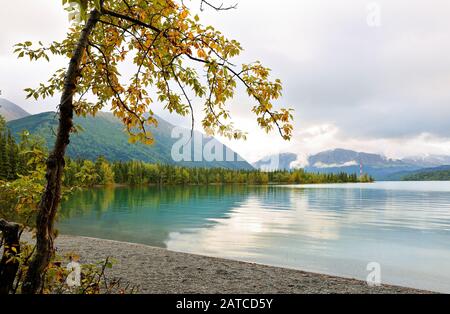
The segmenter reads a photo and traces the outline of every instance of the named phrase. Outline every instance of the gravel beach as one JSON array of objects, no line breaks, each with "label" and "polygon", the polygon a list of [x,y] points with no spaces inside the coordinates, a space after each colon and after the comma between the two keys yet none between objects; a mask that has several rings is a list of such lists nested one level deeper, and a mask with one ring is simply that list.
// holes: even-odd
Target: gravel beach
[{"label": "gravel beach", "polygon": [[428,292],[409,288],[385,285],[380,287],[370,287],[362,281],[282,268],[176,252],[144,245],[91,238],[61,235],[57,238],[56,245],[59,253],[77,252],[80,256],[80,263],[92,263],[112,256],[117,262],[112,269],[108,269],[108,276],[112,277],[121,278],[135,286],[139,286],[139,293],[154,294],[204,293],[213,294],[220,293],[247,294],[251,293],[260,294],[277,294],[281,293],[306,294],[377,294],[381,293],[394,294],[427,293]]}]

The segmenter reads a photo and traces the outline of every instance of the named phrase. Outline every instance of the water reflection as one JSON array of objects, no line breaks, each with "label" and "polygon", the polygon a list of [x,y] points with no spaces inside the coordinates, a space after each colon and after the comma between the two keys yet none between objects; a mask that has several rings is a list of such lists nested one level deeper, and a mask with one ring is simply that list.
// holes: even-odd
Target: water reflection
[{"label": "water reflection", "polygon": [[226,186],[198,187],[157,187],[102,189],[79,192],[64,203],[60,226],[63,233],[75,234],[150,244],[175,250],[270,264],[365,279],[367,263],[375,261],[381,264],[383,282],[450,292],[450,197],[450,184],[434,183],[380,183],[371,185],[344,185],[269,187]]},{"label": "water reflection", "polygon": [[95,237],[102,237],[117,240],[142,243],[157,246],[164,247],[170,233],[201,227],[208,227],[215,223],[214,219],[225,218],[227,212],[247,197],[247,187],[237,186],[210,186],[206,187],[191,187],[187,188],[179,187],[136,187],[130,188],[126,187],[84,190],[76,193],[63,203],[59,225],[62,232],[69,234],[78,234]]}]

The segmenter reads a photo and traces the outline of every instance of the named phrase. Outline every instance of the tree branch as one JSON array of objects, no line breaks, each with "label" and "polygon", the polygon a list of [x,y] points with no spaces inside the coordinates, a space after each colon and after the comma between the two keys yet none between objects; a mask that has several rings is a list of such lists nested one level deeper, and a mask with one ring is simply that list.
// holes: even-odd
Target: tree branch
[{"label": "tree branch", "polygon": [[213,4],[209,1],[205,0],[201,0],[200,6],[200,10],[203,11],[204,9],[204,5],[205,5],[217,11],[224,11],[234,9],[238,8],[237,7],[237,3],[233,5],[228,6],[224,6],[223,2],[219,5],[215,5]]}]

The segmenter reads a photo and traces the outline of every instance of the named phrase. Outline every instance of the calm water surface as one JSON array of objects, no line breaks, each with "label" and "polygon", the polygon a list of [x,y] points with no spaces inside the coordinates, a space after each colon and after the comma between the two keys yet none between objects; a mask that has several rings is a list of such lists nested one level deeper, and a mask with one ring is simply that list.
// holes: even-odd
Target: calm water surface
[{"label": "calm water surface", "polygon": [[446,292],[450,292],[450,182],[378,182],[373,184],[318,185],[246,187],[242,186],[102,188],[77,192],[64,202],[59,224],[62,233],[141,243],[177,251],[195,253],[300,269],[362,279],[366,278],[369,273],[366,268],[371,261],[381,264],[381,278],[382,282]]}]

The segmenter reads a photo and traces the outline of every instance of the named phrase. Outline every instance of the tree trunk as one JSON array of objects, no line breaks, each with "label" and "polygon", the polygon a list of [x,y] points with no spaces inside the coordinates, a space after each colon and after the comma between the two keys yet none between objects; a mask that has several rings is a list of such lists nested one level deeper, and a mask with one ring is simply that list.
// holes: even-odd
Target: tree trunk
[{"label": "tree trunk", "polygon": [[82,58],[88,44],[88,39],[96,24],[100,15],[100,11],[94,10],[90,12],[89,17],[81,33],[66,73],[62,95],[59,107],[59,125],[54,148],[47,161],[46,179],[47,183],[39,205],[39,210],[36,222],[36,252],[31,261],[22,288],[22,293],[31,294],[39,293],[43,284],[43,274],[51,259],[54,253],[54,248],[53,244],[55,236],[54,227],[54,222],[57,210],[60,204],[62,177],[65,164],[64,159],[66,148],[69,143],[70,132],[73,126],[73,96],[76,90],[77,81],[80,74],[80,66]]},{"label": "tree trunk", "polygon": [[[14,259],[14,257],[20,254],[19,227],[19,225],[15,223],[10,223],[3,219],[0,219],[0,230],[3,235],[4,245],[3,243],[4,249],[2,258],[0,262],[0,294],[9,294],[13,287],[14,282],[20,263]],[[12,260],[9,259],[13,258]]]}]

